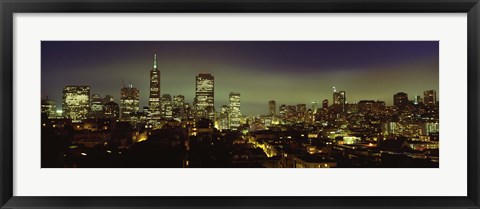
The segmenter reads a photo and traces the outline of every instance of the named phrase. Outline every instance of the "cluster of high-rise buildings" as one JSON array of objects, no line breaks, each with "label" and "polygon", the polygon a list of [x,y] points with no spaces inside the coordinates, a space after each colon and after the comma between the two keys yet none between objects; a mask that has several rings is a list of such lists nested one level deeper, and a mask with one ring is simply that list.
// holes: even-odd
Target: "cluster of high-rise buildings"
[{"label": "cluster of high-rise buildings", "polygon": [[[113,96],[107,95],[104,99],[97,94],[91,94],[90,86],[67,86],[63,89],[62,110],[57,111],[55,102],[47,98],[42,101],[42,113],[46,113],[49,118],[56,118],[60,117],[70,119],[74,122],[78,122],[90,118],[114,118],[124,121],[128,121],[134,126],[140,123],[146,123],[154,126],[164,120],[191,120],[208,119],[214,122],[218,122],[223,129],[235,129],[239,127],[242,115],[240,109],[240,93],[235,92],[231,92],[229,96],[229,104],[226,109],[222,108],[222,112],[216,113],[214,102],[214,76],[208,73],[201,73],[196,76],[195,81],[195,97],[192,105],[186,102],[184,95],[176,95],[172,96],[166,93],[162,94],[161,87],[161,71],[158,69],[157,56],[155,53],[153,63],[153,67],[150,72],[150,84],[148,106],[140,110],[140,90],[131,84],[125,85],[120,89],[120,104],[114,102]],[[215,121],[218,117],[219,121]]]},{"label": "cluster of high-rise buildings", "polygon": [[[404,115],[421,115],[429,111],[436,111],[426,107],[438,106],[435,89],[424,91],[423,97],[417,95],[410,101],[407,93],[399,92],[393,95],[393,106],[387,107],[384,101],[362,100],[357,103],[347,103],[346,91],[338,91],[334,86],[332,102],[330,106],[328,99],[324,99],[320,104],[316,101],[312,102],[310,108],[305,104],[299,104],[291,105],[283,104],[278,107],[275,100],[268,101],[268,113],[260,116],[244,116],[241,112],[240,92],[229,92],[229,105],[222,105],[219,111],[215,109],[215,81],[214,76],[208,73],[199,73],[195,78],[195,97],[192,105],[186,102],[184,95],[171,95],[166,93],[162,94],[161,83],[161,73],[158,67],[157,58],[155,53],[149,81],[150,85],[149,91],[148,106],[140,110],[140,90],[131,84],[125,85],[120,90],[120,104],[116,103],[112,96],[108,95],[103,98],[96,94],[91,94],[90,86],[67,86],[63,89],[62,110],[57,111],[55,102],[47,99],[42,101],[42,112],[46,113],[49,118],[66,118],[76,123],[89,118],[112,118],[130,122],[133,126],[147,124],[154,126],[162,121],[169,120],[185,121],[189,120],[194,121],[201,119],[208,119],[214,123],[218,129],[237,129],[243,125],[260,124],[260,128],[268,127],[273,125],[284,124],[306,123],[313,124],[320,121],[326,123],[357,114],[374,113],[379,117],[386,117],[394,113],[401,113],[400,116],[388,118],[389,124],[384,127],[398,127],[397,123],[405,120],[399,120],[395,118]],[[390,130],[399,130],[395,128],[384,128]]]},{"label": "cluster of high-rise buildings", "polygon": [[311,108],[304,103],[292,105],[293,104],[282,104],[277,107],[277,103],[274,99],[268,102],[268,114],[259,116],[256,123],[267,127],[279,124],[292,124],[301,123],[314,124],[319,123],[323,124],[344,123],[350,125],[357,123],[356,119],[368,116],[374,116],[368,119],[396,124],[410,122],[428,122],[426,125],[430,126],[430,122],[434,122],[438,128],[438,103],[435,90],[428,90],[424,91],[423,96],[417,95],[410,100],[407,93],[403,92],[399,92],[393,95],[393,106],[386,106],[385,101],[371,100],[361,100],[356,103],[347,103],[346,95],[346,91],[337,91],[334,86],[333,93],[332,104],[329,105],[329,99],[324,99],[319,107],[319,102],[315,101],[311,102]]}]

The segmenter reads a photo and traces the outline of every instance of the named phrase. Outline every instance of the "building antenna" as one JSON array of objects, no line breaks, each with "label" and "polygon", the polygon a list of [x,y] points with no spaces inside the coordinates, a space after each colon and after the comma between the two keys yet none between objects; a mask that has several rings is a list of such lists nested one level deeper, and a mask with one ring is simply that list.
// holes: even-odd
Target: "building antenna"
[{"label": "building antenna", "polygon": [[154,70],[157,70],[158,69],[157,62],[157,55],[158,54],[154,53],[154,61],[153,66]]},{"label": "building antenna", "polygon": [[125,83],[123,78],[122,80],[123,88],[125,88]]}]

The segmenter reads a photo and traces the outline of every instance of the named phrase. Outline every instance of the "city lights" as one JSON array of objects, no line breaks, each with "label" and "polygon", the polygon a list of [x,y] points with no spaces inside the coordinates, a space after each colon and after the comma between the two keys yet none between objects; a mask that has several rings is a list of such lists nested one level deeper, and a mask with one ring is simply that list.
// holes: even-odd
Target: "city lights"
[{"label": "city lights", "polygon": [[[397,76],[376,78],[374,73],[381,74],[379,69],[367,71],[375,84],[368,92],[363,85],[371,85],[357,79],[361,72],[352,77],[340,69],[354,60],[359,69],[378,65],[387,68],[393,76],[403,74],[388,68],[389,62],[372,61],[369,56],[359,53],[340,59],[317,56],[312,60],[310,51],[304,52],[293,43],[288,42],[288,47],[281,51],[282,42],[269,43],[250,51],[247,47],[229,51],[228,43],[222,48],[212,53],[208,47],[199,47],[203,43],[195,42],[189,50],[198,47],[206,50],[212,60],[227,60],[237,58],[236,62],[217,63],[208,59],[198,63],[191,61],[206,57],[203,53],[189,54],[185,51],[166,50],[158,46],[158,52],[140,50],[121,61],[140,60],[138,65],[127,65],[119,74],[123,74],[129,83],[106,76],[100,71],[87,70],[99,66],[109,68],[107,64],[96,61],[84,66],[90,77],[74,78],[49,87],[41,101],[42,167],[71,168],[298,168],[424,168],[439,168],[440,133],[438,90],[438,78],[427,73],[421,74],[430,84],[417,86],[413,83],[391,81],[403,79]],[[253,70],[245,70],[236,75],[244,59],[244,66],[265,68],[266,73]],[[340,54],[350,53],[349,48],[338,42]],[[330,47],[310,50],[325,50],[321,55],[329,56],[326,50],[338,46],[330,42]],[[428,43],[433,55],[438,56],[438,46]],[[255,52],[264,50],[270,44],[277,46],[258,56]],[[210,73],[198,69],[224,68],[226,73],[213,69]],[[185,54],[185,60],[179,55],[174,59],[169,59],[170,54]],[[103,77],[104,83],[95,83],[93,77]],[[231,54],[242,54],[243,50],[248,51],[241,59]],[[303,79],[316,78],[305,82],[296,78],[297,74]],[[124,69],[139,66],[131,72]],[[59,62],[45,66],[63,65]],[[56,80],[48,77],[45,83]],[[377,50],[389,47],[371,47]],[[292,70],[274,70],[288,67]],[[390,44],[417,44],[416,43],[395,43]],[[329,67],[336,70],[322,70]],[[407,78],[418,76],[408,74]],[[389,53],[401,53],[393,50]],[[361,44],[376,44],[369,42]]]}]

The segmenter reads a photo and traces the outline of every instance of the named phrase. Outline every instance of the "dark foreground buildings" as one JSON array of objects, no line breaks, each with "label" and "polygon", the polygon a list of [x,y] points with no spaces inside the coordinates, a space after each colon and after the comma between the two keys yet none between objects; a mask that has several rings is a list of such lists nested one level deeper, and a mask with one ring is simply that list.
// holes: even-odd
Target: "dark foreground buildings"
[{"label": "dark foreground buildings", "polygon": [[[266,102],[265,115],[253,116],[236,116],[229,121],[229,114],[214,120],[208,119],[209,115],[199,119],[191,112],[192,117],[183,116],[183,119],[161,118],[154,124],[149,123],[148,115],[140,112],[133,114],[127,121],[119,117],[119,106],[113,101],[105,102],[103,116],[88,117],[83,112],[78,116],[74,114],[52,116],[52,101],[43,101],[42,126],[42,167],[116,167],[205,168],[326,168],[345,167],[349,168],[362,167],[376,168],[419,167],[439,167],[439,136],[438,101],[433,102],[427,99],[428,103],[410,101],[404,102],[402,97],[402,102],[397,103],[398,106],[386,106],[383,101],[363,100],[354,104],[345,105],[345,109],[336,106],[320,107],[314,112],[302,105],[285,105],[285,113],[278,116],[272,108],[272,102]],[[220,128],[219,124],[220,120],[227,120],[226,126]],[[229,107],[224,105],[223,111],[230,111]],[[425,94],[431,99],[431,93]],[[86,117],[79,122],[79,117]],[[183,105],[176,105],[179,109]]]}]

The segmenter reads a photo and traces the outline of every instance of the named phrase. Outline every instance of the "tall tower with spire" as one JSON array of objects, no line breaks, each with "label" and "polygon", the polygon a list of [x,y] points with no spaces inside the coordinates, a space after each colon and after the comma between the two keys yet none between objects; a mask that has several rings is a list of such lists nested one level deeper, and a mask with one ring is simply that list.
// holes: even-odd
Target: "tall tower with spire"
[{"label": "tall tower with spire", "polygon": [[150,114],[154,117],[158,117],[158,119],[161,115],[160,116],[161,111],[160,110],[161,106],[160,101],[161,97],[160,90],[160,72],[158,69],[157,61],[157,57],[156,52],[154,55],[153,68],[150,72],[150,84],[149,105],[149,110]]}]

